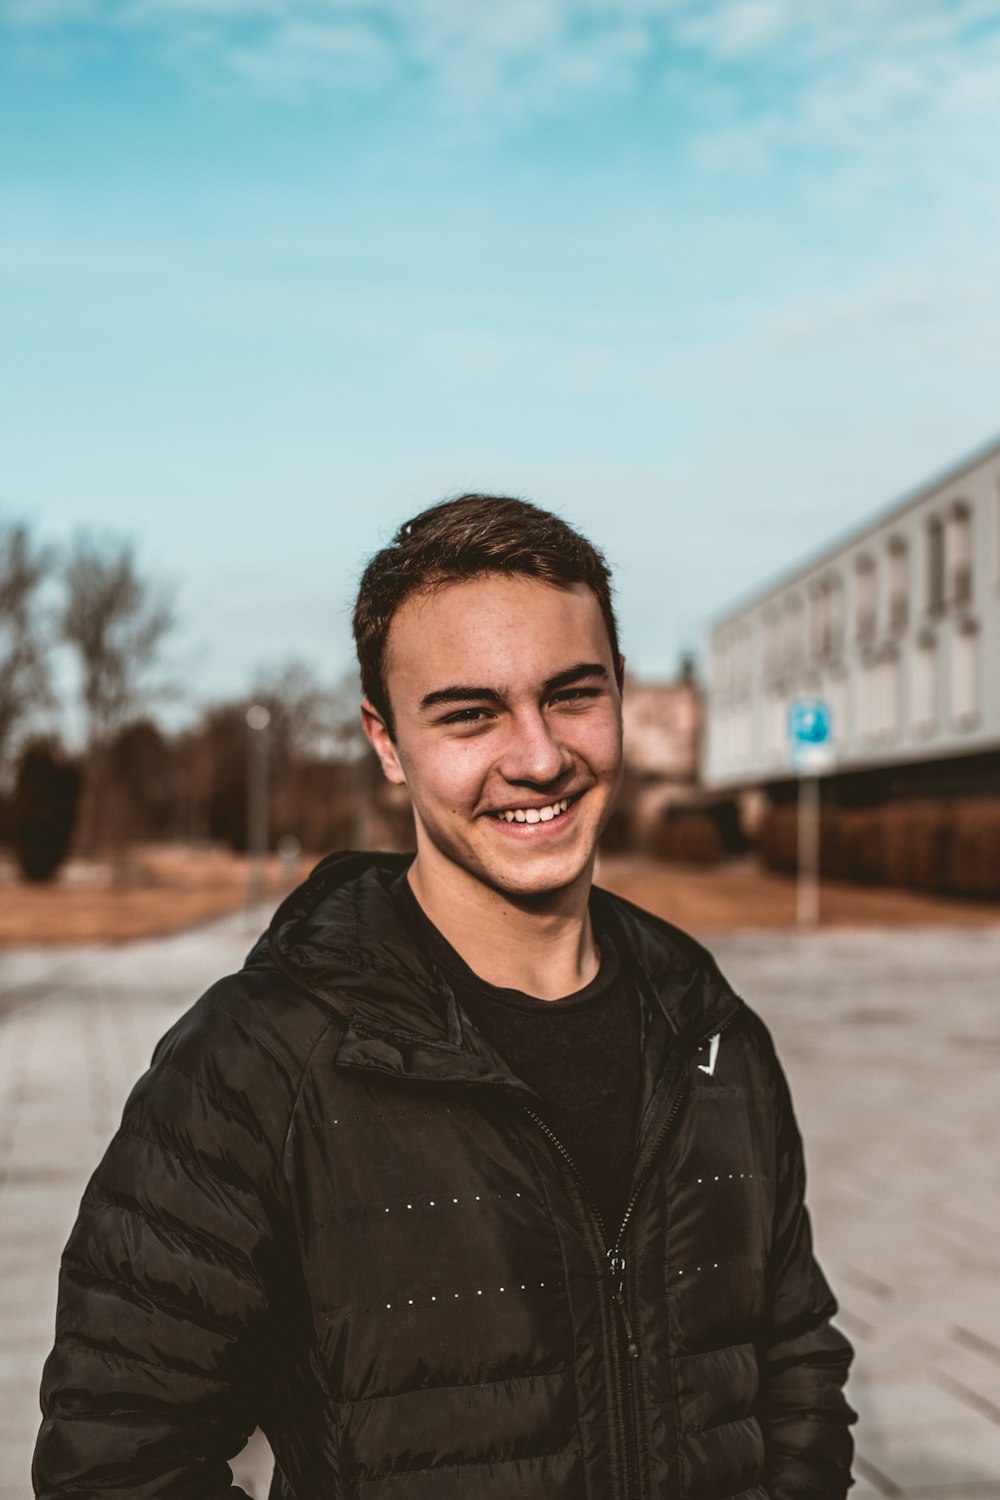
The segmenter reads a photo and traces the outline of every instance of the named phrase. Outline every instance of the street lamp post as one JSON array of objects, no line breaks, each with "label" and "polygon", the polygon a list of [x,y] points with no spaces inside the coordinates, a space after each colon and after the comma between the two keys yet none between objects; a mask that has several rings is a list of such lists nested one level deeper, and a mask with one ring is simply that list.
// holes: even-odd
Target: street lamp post
[{"label": "street lamp post", "polygon": [[252,908],[263,903],[266,892],[266,864],[268,845],[268,785],[270,713],[264,705],[254,704],[248,710],[246,716],[248,732],[247,823],[247,846],[249,858],[248,905]]}]

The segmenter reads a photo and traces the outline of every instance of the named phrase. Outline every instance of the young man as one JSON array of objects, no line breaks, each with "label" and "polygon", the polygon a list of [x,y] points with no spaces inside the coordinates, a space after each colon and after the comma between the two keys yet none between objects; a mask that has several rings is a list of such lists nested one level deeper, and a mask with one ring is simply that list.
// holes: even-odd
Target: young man
[{"label": "young man", "polygon": [[416,858],[349,853],[328,858],[283,905],[241,974],[221,981],[169,1032],[127,1104],[123,1125],[91,1183],[64,1259],[56,1346],[46,1366],[35,1478],[38,1495],[223,1497],[234,1493],[227,1461],[259,1423],[278,1461],[272,1494],[288,1500],[661,1500],[836,1500],[849,1487],[851,1413],[841,1393],[851,1350],[829,1322],[835,1303],[812,1257],[799,1137],[767,1032],[690,937],[591,886],[595,853],[621,778],[621,661],[605,560],[560,519],[516,500],[469,495],[420,514],[367,567],[355,610],[365,728],[389,779],[409,787],[416,823]]}]

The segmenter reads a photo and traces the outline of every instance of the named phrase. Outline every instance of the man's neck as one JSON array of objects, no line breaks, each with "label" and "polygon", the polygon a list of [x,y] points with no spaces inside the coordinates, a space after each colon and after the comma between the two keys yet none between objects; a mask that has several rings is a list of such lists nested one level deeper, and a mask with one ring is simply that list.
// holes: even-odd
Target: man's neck
[{"label": "man's neck", "polygon": [[589,911],[590,872],[570,890],[554,893],[543,902],[519,902],[467,876],[441,880],[436,870],[430,878],[418,855],[408,871],[409,884],[423,911],[473,971],[490,984],[546,1000],[558,1000],[581,989],[597,976],[601,956],[594,938]]}]

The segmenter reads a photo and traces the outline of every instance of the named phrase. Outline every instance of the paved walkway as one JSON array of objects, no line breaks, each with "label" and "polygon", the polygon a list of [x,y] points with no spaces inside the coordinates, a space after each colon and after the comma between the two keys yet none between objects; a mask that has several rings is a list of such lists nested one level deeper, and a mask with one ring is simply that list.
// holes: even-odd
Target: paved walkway
[{"label": "paved walkway", "polygon": [[[850,1395],[859,1412],[856,1500],[980,1500],[1000,1496],[1000,1161],[995,1142],[1000,1070],[1000,930],[738,936],[714,942],[731,980],[769,1020],[789,1074],[808,1148],[818,1252],[842,1300],[842,1324],[858,1348]],[[0,1500],[26,1500],[27,1471],[37,1423],[37,1378],[51,1339],[57,1262],[87,1176],[115,1127],[124,1098],[162,1031],[211,979],[238,964],[251,937],[244,918],[179,936],[117,949],[0,954]],[[238,1482],[261,1500],[266,1495],[267,1451],[257,1442],[236,1463]]]}]

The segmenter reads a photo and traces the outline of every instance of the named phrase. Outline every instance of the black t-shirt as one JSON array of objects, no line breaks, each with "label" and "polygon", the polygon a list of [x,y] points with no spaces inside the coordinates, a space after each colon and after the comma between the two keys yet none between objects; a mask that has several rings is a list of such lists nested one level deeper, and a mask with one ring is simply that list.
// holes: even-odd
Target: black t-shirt
[{"label": "black t-shirt", "polygon": [[572,1157],[600,1213],[610,1245],[625,1213],[635,1156],[635,1141],[641,1085],[640,1017],[637,990],[595,903],[591,914],[601,955],[600,971],[584,989],[557,1001],[541,1000],[512,989],[496,987],[476,975],[423,912],[404,874],[393,883],[392,891],[401,916],[447,980],[466,1014],[515,1075],[536,1092],[544,1104],[540,1113]]}]

